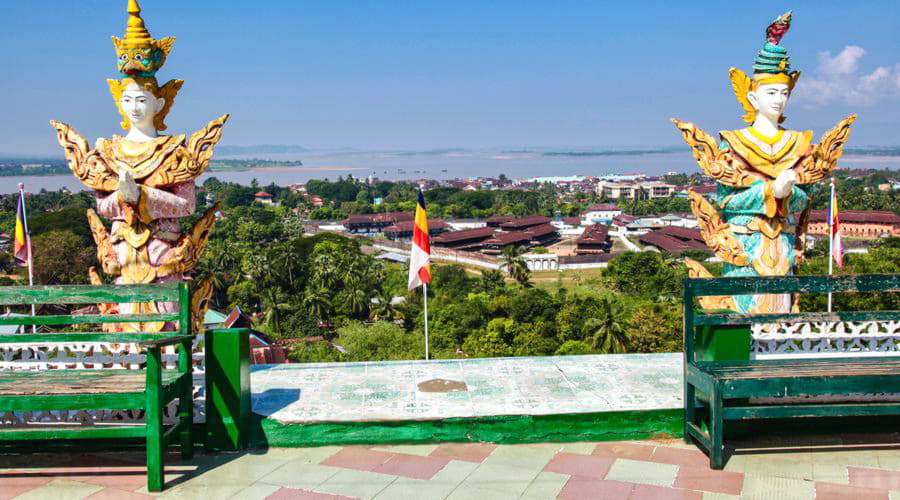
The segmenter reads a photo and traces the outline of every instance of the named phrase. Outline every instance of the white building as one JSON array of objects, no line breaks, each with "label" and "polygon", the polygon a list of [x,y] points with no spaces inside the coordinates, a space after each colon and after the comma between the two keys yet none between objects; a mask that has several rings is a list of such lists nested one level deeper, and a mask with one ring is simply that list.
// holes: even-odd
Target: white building
[{"label": "white building", "polygon": [[603,223],[610,224],[613,218],[622,214],[622,210],[614,204],[599,204],[588,208],[582,213],[581,217],[582,221],[581,224],[585,226],[597,223]]}]

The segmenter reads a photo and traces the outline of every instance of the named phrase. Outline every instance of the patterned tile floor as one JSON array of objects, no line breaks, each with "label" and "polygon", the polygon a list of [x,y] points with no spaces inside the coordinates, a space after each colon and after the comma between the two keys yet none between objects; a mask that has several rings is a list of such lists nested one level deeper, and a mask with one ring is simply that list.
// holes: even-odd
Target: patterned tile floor
[{"label": "patterned tile floor", "polygon": [[[682,358],[680,353],[550,357],[351,363],[259,365],[252,366],[253,412],[286,423],[328,421],[390,420],[427,419],[497,415],[573,413],[638,410],[676,409],[682,407]],[[466,383],[467,390],[455,392],[424,392],[417,389],[417,384],[433,379],[443,379]]]},{"label": "patterned tile floor", "polygon": [[[454,499],[500,500],[508,498],[535,499],[717,499],[740,498],[900,500],[900,446],[876,443],[898,443],[898,434],[871,436],[869,442],[828,436],[817,442],[846,445],[840,449],[809,447],[810,437],[804,437],[806,449],[778,443],[779,451],[763,453],[752,450],[732,456],[724,471],[710,471],[707,458],[695,448],[674,440],[590,443],[553,443],[522,445],[455,444],[366,447],[278,448],[242,454],[204,455],[183,463],[175,456],[170,457],[167,478],[169,485],[162,498],[213,499]],[[150,498],[146,491],[142,454],[132,452],[85,454],[0,455],[0,499],[127,499]]]}]

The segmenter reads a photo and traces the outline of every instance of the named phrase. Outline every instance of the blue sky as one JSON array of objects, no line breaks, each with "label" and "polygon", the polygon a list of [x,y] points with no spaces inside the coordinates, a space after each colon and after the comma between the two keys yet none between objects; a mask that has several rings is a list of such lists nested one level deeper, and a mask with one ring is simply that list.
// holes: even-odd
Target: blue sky
[{"label": "blue sky", "polygon": [[[143,16],[154,37],[177,36],[173,52],[157,78],[186,80],[168,120],[169,132],[188,133],[224,112],[232,113],[222,144],[296,144],[314,148],[413,149],[452,147],[594,147],[679,144],[680,138],[667,119],[673,115],[712,130],[739,127],[741,111],[731,92],[727,71],[732,65],[748,71],[763,42],[763,29],[776,15],[793,8],[795,24],[782,42],[802,76],[788,110],[787,126],[823,132],[851,111],[860,113],[850,141],[855,145],[900,145],[900,2],[757,2],[443,1],[208,1],[142,0]],[[48,119],[71,123],[90,140],[118,132],[118,118],[104,79],[116,76],[110,35],[123,36],[126,0],[44,0],[23,2],[5,1],[0,6],[1,93],[5,101],[0,116],[0,152],[41,154],[59,151]]]}]

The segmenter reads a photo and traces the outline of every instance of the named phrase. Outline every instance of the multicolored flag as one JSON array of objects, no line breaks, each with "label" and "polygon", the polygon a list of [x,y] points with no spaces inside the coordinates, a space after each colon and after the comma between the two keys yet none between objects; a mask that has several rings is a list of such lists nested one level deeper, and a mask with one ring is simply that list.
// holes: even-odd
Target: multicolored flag
[{"label": "multicolored flag", "polygon": [[418,194],[418,201],[415,214],[411,251],[408,284],[408,289],[411,290],[419,286],[429,283],[431,279],[430,264],[430,255],[429,232],[424,197],[421,189]]},{"label": "multicolored flag", "polygon": [[21,267],[27,267],[30,262],[31,247],[30,240],[27,229],[27,225],[25,217],[25,198],[24,191],[20,189],[20,195],[17,206],[16,223],[14,233],[14,257],[17,264]]},{"label": "multicolored flag", "polygon": [[842,246],[840,230],[840,224],[837,203],[837,197],[833,178],[831,184],[831,193],[828,212],[827,219],[831,241],[831,256],[837,264],[840,269],[842,269],[843,250]]}]

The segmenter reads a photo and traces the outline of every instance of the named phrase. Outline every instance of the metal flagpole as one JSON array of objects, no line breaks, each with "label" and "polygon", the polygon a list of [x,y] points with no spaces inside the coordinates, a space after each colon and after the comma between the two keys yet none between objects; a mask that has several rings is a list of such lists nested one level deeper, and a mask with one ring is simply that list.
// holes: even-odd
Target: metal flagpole
[{"label": "metal flagpole", "polygon": [[[18,184],[20,194],[20,198],[22,201],[22,224],[23,224],[26,237],[26,246],[28,254],[27,266],[28,270],[29,286],[33,286],[33,262],[30,235],[28,228],[27,219],[24,186],[23,182]],[[36,316],[36,308],[34,304],[31,304],[31,312],[32,316]],[[32,325],[32,332],[36,334],[36,325]]]},{"label": "metal flagpole", "polygon": [[428,320],[427,293],[427,283],[423,283],[424,306],[425,324],[424,330],[425,334],[425,354],[426,360],[429,360],[429,343]]},{"label": "metal flagpole", "polygon": [[[828,272],[829,276],[833,276],[833,261],[834,225],[834,214],[835,190],[834,179],[832,176],[830,186],[830,197],[828,218],[829,224],[829,237]],[[827,312],[832,312],[832,292],[828,291],[828,297]]]}]

